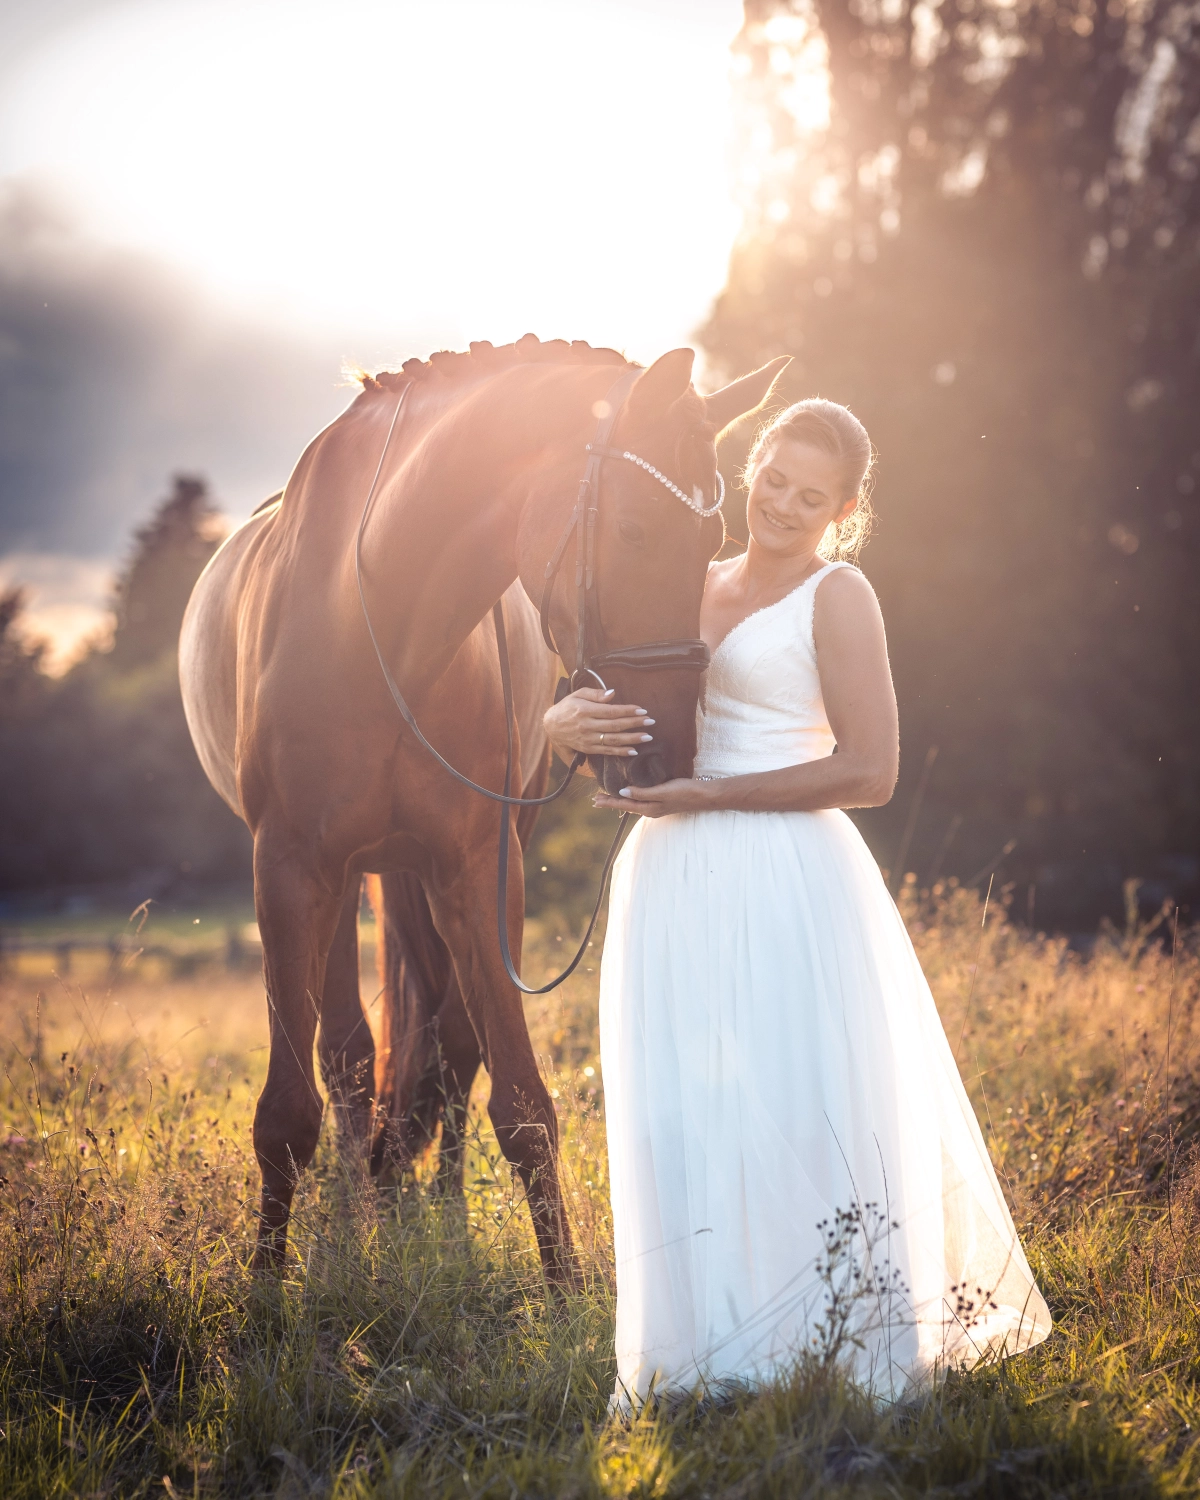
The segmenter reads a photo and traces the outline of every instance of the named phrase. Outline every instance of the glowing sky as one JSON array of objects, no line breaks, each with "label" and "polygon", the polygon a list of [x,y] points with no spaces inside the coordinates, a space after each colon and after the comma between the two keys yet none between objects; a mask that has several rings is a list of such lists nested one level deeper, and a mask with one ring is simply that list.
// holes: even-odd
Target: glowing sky
[{"label": "glowing sky", "polygon": [[[347,396],[334,388],[343,358],[371,367],[484,338],[503,343],[527,332],[610,344],[644,360],[691,339],[721,287],[739,220],[730,189],[730,43],[742,22],[741,0],[199,0],[13,0],[0,24],[0,184],[32,184],[66,207],[82,244],[135,252],[175,277],[218,317],[303,342],[331,416]],[[128,526],[163,490],[163,461],[141,435],[112,465],[115,505],[130,508],[108,543],[29,542],[0,559],[0,581],[33,585],[31,621],[62,653],[103,618],[109,563],[127,546]],[[278,483],[298,450],[280,418],[257,460],[216,427],[165,432],[162,446],[212,477],[218,496],[237,517],[259,498],[265,471]],[[95,462],[71,513],[94,518],[105,475]],[[78,432],[57,416],[47,444],[78,442]]]},{"label": "glowing sky", "polygon": [[641,0],[200,0],[147,0],[108,8],[47,38],[9,80],[0,117],[0,173],[37,174],[82,207],[87,226],[107,238],[154,251],[253,316],[340,337],[363,360],[487,337],[500,342],[532,329],[543,336],[585,337],[649,357],[689,337],[722,284],[737,219],[729,191],[729,44],[741,21],[738,0]]}]

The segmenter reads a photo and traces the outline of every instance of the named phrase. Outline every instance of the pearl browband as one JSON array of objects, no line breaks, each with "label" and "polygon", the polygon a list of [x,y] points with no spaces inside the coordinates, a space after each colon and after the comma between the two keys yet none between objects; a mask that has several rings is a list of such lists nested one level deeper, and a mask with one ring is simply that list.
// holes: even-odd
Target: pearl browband
[{"label": "pearl browband", "polygon": [[587,451],[601,457],[621,458],[636,465],[653,477],[701,518],[707,518],[721,509],[725,494],[725,486],[723,476],[718,469],[716,497],[713,504],[706,508],[702,489],[697,485],[690,496],[659,470],[635,453],[599,445],[587,444]]}]

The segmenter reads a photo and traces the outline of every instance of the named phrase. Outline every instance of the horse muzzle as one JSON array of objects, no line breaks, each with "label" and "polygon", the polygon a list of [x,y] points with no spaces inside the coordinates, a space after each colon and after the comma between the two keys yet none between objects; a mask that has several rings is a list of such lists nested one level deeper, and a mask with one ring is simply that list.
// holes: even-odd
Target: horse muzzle
[{"label": "horse muzzle", "polygon": [[607,792],[614,795],[627,785],[646,787],[655,786],[669,779],[669,758],[662,748],[653,744],[639,748],[638,757],[590,756],[589,763],[598,783]]},{"label": "horse muzzle", "polygon": [[[587,664],[573,672],[570,681],[571,690],[588,685],[589,681],[607,689],[605,674],[617,670],[644,672],[680,671],[702,672],[709,666],[710,654],[707,644],[698,638],[643,643],[615,648],[590,658]],[[653,786],[669,779],[670,757],[665,746],[656,740],[639,749],[638,757],[591,756],[590,763],[598,783],[614,795],[625,785]]]}]

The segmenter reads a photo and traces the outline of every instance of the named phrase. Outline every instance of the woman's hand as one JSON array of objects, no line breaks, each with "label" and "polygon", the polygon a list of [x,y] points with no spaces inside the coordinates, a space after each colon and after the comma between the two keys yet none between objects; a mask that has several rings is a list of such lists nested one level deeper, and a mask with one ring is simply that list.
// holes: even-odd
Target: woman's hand
[{"label": "woman's hand", "polygon": [[583,688],[566,696],[546,711],[543,722],[550,742],[564,760],[569,761],[575,752],[591,755],[636,756],[638,745],[651,741],[653,737],[647,730],[655,721],[647,716],[645,708],[611,703],[613,689]]},{"label": "woman's hand", "polygon": [[691,779],[675,779],[650,787],[626,786],[616,796],[600,790],[593,799],[593,805],[653,818],[678,813],[701,811],[713,807],[713,794],[709,783]]}]

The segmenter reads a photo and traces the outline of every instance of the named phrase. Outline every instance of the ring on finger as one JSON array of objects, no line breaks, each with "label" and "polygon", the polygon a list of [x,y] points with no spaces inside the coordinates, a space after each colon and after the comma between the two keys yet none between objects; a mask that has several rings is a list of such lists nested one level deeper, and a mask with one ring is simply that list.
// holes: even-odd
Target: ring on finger
[{"label": "ring on finger", "polygon": [[605,733],[601,731],[599,738],[601,744],[603,744],[605,737]]}]

